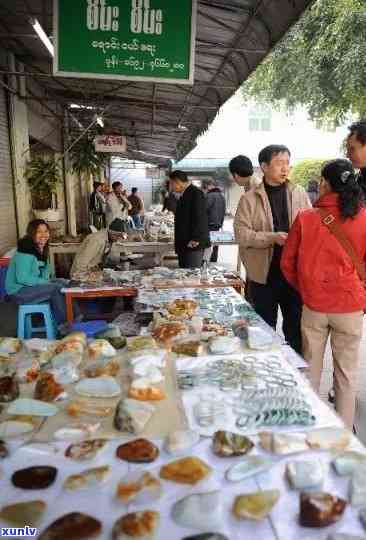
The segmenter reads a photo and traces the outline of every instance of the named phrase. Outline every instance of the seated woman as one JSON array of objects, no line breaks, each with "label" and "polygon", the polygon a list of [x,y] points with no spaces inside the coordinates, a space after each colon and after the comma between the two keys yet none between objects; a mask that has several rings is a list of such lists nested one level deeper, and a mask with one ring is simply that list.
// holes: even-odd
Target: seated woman
[{"label": "seated woman", "polygon": [[48,225],[44,220],[36,219],[29,223],[26,236],[19,240],[17,249],[10,263],[7,273],[5,286],[7,294],[18,304],[27,304],[49,302],[54,316],[58,324],[65,324],[66,317],[66,313],[64,296],[61,292],[64,282],[50,281],[50,268],[48,260],[48,245],[50,234]]},{"label": "seated woman", "polygon": [[[303,354],[309,365],[309,377],[316,391],[319,392],[320,382],[327,339],[330,333],[334,367],[334,384],[336,409],[348,427],[352,428],[354,420],[355,406],[356,382],[358,375],[358,355],[363,323],[363,310],[366,305],[366,296],[363,282],[354,262],[363,269],[366,256],[366,214],[362,192],[350,162],[344,159],[337,159],[327,163],[323,168],[320,186],[320,197],[316,202],[314,208],[300,212],[291,229],[282,254],[281,268],[288,282],[300,292],[304,304],[302,318]],[[346,248],[341,236],[345,237],[351,245],[351,249]],[[349,253],[353,249],[356,258],[352,259]]]}]

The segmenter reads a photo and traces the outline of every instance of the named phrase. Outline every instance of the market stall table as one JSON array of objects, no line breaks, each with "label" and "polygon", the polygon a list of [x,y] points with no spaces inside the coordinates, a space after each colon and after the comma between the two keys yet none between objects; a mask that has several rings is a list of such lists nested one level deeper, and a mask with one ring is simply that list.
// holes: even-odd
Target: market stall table
[{"label": "market stall table", "polygon": [[[72,303],[74,299],[92,299],[110,297],[136,297],[138,293],[137,288],[131,286],[115,287],[107,286],[101,286],[97,287],[83,288],[78,287],[72,288],[65,288],[61,291],[65,294],[65,296],[67,322],[72,323],[74,319],[73,305]],[[240,293],[246,284],[239,277],[236,279],[230,279],[220,283],[217,281],[211,282],[202,280],[200,284],[194,287],[198,289],[215,289],[231,287]],[[175,289],[179,288],[183,289],[187,287],[183,283],[180,288],[177,284],[170,286],[166,284],[160,287],[152,285],[151,288],[155,290],[160,290],[173,288]]]},{"label": "market stall table", "polygon": [[[249,349],[250,342],[242,339],[236,353],[215,355],[204,342],[205,355],[192,357],[173,355],[165,350],[165,382],[160,382],[168,397],[158,403],[152,417],[139,433],[116,432],[112,425],[113,412],[105,418],[91,416],[68,421],[68,427],[87,426],[97,429],[83,439],[83,445],[91,444],[92,439],[106,438],[98,454],[87,457],[74,452],[72,460],[68,449],[71,440],[55,438],[55,429],[65,428],[64,412],[70,398],[75,399],[76,386],[72,383],[64,389],[69,393],[64,402],[44,403],[43,407],[56,407],[58,412],[43,422],[30,437],[5,439],[10,454],[3,456],[0,498],[1,512],[0,527],[14,527],[5,519],[10,513],[6,505],[34,500],[46,503],[43,514],[36,525],[41,533],[52,523],[66,514],[80,512],[100,521],[101,529],[97,537],[101,540],[110,540],[114,522],[128,513],[151,510],[161,514],[154,540],[180,540],[210,531],[222,534],[229,540],[240,540],[253,537],[263,540],[350,540],[350,536],[343,537],[332,536],[339,533],[365,538],[356,498],[350,489],[355,479],[364,477],[361,461],[355,470],[354,477],[342,476],[335,471],[334,460],[343,449],[360,452],[366,464],[366,450],[353,435],[345,430],[339,417],[314,393],[309,384],[289,363],[282,349],[282,341],[279,337],[268,350]],[[210,380],[196,377],[197,387],[178,390],[183,374],[190,370],[198,370],[218,361],[234,365],[238,356],[241,368],[251,363],[251,380],[262,386],[266,378],[265,365],[277,371],[277,377],[284,381],[296,380],[297,387],[311,405],[315,419],[314,425],[266,425],[234,428],[236,434],[248,436],[253,446],[247,455],[218,457],[209,433],[213,428],[228,429],[233,427],[230,415],[227,423],[208,426],[197,425],[194,410],[195,403],[224,400],[231,416],[235,411],[232,392],[217,385],[217,378],[224,374],[219,372]],[[199,305],[198,316],[213,318],[230,329],[233,320],[246,318],[252,326],[266,327],[248,304],[232,288],[220,289],[180,289],[159,291],[141,290],[138,299],[148,306],[164,304],[175,299],[195,299]],[[300,492],[292,488],[289,482],[288,465],[306,461],[312,472],[318,465],[324,478],[316,488],[348,501],[344,515],[337,521],[325,527],[305,527],[299,523]],[[233,515],[233,504],[236,496],[268,490],[281,494],[278,501],[262,520],[239,519]],[[144,502],[123,502],[116,489],[120,482],[126,483],[128,473],[149,473],[161,486],[160,496]],[[116,399],[126,399],[130,370],[141,362],[131,363],[132,340],[126,344],[129,351],[120,350],[115,356],[121,368],[113,383],[121,386],[118,395],[90,399],[80,398],[87,407],[108,407],[114,410]],[[175,482],[162,475],[162,468],[182,457],[193,456],[204,462],[207,475],[194,485]],[[190,425],[200,436],[193,445],[179,456],[169,453],[165,436],[173,423],[183,429]],[[120,445],[143,437],[159,449],[151,459],[145,454],[139,463],[133,454],[130,461],[121,457]],[[22,469],[32,466],[57,467],[57,474],[50,486],[36,491]],[[260,430],[283,436],[276,449],[284,449],[284,436],[290,436],[303,449],[295,454],[293,447],[285,454],[263,447]],[[228,477],[228,471],[232,466],[245,465],[246,458],[267,460],[268,467],[237,481]],[[201,498],[178,516],[176,503],[191,495],[210,494],[216,502],[207,507]],[[101,480],[95,475],[87,486],[79,486],[83,473],[96,467],[107,469],[106,477]],[[95,362],[91,354],[101,343],[95,342],[85,350],[80,375]],[[34,383],[21,383],[21,397],[32,397]],[[17,360],[11,357],[11,364],[24,369],[26,346]],[[358,495],[359,507],[366,506],[365,485],[360,485]],[[27,485],[25,489],[14,484],[14,472]],[[258,398],[254,395],[252,400],[243,400],[243,407],[254,406]],[[65,375],[59,362],[55,362],[50,362],[59,375]],[[66,487],[65,479],[74,475],[74,488]],[[5,404],[1,414],[5,415],[15,402]],[[159,349],[146,351],[146,357],[157,356]],[[183,523],[188,518],[192,521],[195,516],[195,529]],[[324,519],[327,509],[321,504],[318,508]],[[70,531],[57,537],[66,539],[72,536]],[[333,443],[327,448],[319,446],[319,442]],[[302,481],[307,483],[308,477],[303,474]],[[84,377],[76,385],[88,381]],[[180,410],[188,417],[181,418]],[[170,417],[174,408],[175,418]],[[183,474],[181,467],[176,474]]]},{"label": "market stall table", "polygon": [[86,289],[80,288],[71,288],[61,290],[65,294],[66,312],[67,322],[72,323],[74,319],[73,305],[72,303],[74,299],[91,299],[113,297],[135,297],[137,294],[137,289],[130,287],[100,287],[98,288],[90,288]]},{"label": "market stall table", "polygon": [[[126,255],[134,253],[149,254],[153,254],[154,256],[156,266],[162,266],[165,257],[175,256],[174,241],[165,242],[159,241],[142,241],[140,242],[119,242],[115,244],[116,248],[120,250],[120,254],[126,254]],[[225,239],[212,240],[212,246],[233,246],[238,245],[235,239]],[[237,270],[239,273],[241,261],[238,255],[237,266]]]},{"label": "market stall table", "polygon": [[161,266],[163,261],[164,257],[171,255],[175,256],[174,247],[174,242],[149,242],[145,241],[137,242],[129,242],[119,242],[115,243],[115,250],[119,250],[120,254],[124,254],[126,255],[138,253],[145,254],[154,254],[154,261],[156,266]]}]

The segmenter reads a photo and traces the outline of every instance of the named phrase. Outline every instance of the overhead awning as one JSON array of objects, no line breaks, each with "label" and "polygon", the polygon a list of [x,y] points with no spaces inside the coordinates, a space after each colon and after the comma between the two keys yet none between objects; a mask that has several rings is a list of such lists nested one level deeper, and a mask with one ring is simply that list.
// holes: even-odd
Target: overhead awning
[{"label": "overhead awning", "polygon": [[71,109],[73,115],[84,126],[88,124],[96,112],[104,111],[105,129],[122,133],[127,136],[128,157],[159,164],[181,159],[196,145],[196,139],[207,129],[221,107],[243,83],[313,0],[198,0],[197,29],[195,52],[195,74],[193,86],[144,82],[62,78],[52,76],[51,58],[29,23],[30,16],[37,18],[48,35],[52,35],[52,0],[0,0],[0,45],[12,51],[24,64],[27,77],[36,79],[46,90],[46,97],[41,98],[45,104],[57,103],[67,109],[73,104],[80,107]]}]

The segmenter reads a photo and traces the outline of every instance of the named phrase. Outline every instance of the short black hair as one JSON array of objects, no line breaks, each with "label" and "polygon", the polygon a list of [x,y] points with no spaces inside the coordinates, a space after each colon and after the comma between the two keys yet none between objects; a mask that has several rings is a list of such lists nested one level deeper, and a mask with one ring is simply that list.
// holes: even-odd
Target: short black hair
[{"label": "short black hair", "polygon": [[355,135],[357,140],[363,145],[365,145],[366,143],[366,120],[361,120],[351,124],[348,129],[350,130],[350,132],[349,136],[354,135]]},{"label": "short black hair", "polygon": [[102,183],[97,181],[93,182],[93,189],[96,191],[101,185],[102,187]]},{"label": "short black hair", "polygon": [[183,182],[188,182],[189,180],[188,176],[187,176],[186,172],[185,172],[181,170],[175,170],[170,173],[169,178],[172,180],[176,179]]},{"label": "short black hair", "polygon": [[131,191],[133,194],[137,192],[138,190],[138,188],[137,187],[133,187],[131,190]]},{"label": "short black hair", "polygon": [[229,163],[229,170],[232,175],[236,174],[241,177],[246,178],[244,177],[249,177],[253,175],[253,165],[251,160],[247,156],[239,155],[231,159]]},{"label": "short black hair", "polygon": [[270,164],[272,158],[281,153],[288,153],[291,157],[291,153],[289,149],[284,145],[269,145],[262,149],[259,153],[258,158],[258,162],[260,166],[263,163]]},{"label": "short black hair", "polygon": [[122,186],[122,183],[120,181],[116,181],[112,183],[112,189],[115,190],[118,186]]}]

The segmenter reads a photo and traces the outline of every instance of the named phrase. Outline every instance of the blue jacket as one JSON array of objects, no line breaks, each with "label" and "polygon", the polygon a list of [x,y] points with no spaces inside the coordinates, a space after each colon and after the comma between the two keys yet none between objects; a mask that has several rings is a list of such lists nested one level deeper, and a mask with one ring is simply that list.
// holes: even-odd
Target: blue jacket
[{"label": "blue jacket", "polygon": [[38,253],[32,240],[26,237],[19,241],[17,250],[12,258],[6,275],[5,288],[8,295],[15,295],[23,286],[34,286],[49,283],[50,273],[50,267],[48,261]]}]

